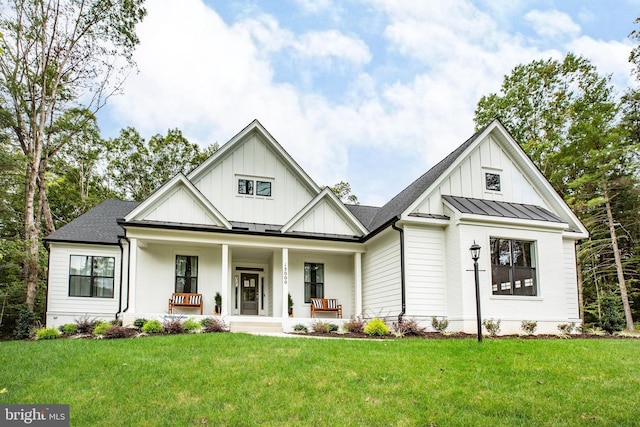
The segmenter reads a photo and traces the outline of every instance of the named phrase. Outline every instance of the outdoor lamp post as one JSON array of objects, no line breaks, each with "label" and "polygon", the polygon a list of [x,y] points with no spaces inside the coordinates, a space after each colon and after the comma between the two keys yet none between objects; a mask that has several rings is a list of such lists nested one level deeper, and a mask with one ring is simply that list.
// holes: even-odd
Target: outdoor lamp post
[{"label": "outdoor lamp post", "polygon": [[474,262],[475,285],[476,301],[477,323],[477,332],[478,342],[482,342],[482,332],[481,317],[480,300],[479,281],[479,277],[478,260],[480,256],[480,252],[481,248],[474,240],[473,244],[470,249],[471,256]]}]

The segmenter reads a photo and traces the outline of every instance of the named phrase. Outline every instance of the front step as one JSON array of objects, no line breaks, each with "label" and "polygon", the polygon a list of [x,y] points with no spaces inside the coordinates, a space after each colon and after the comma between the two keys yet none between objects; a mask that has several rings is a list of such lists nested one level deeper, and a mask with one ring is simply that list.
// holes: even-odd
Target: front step
[{"label": "front step", "polygon": [[230,321],[229,327],[231,332],[263,333],[283,333],[282,323],[278,322],[266,322],[244,321]]}]

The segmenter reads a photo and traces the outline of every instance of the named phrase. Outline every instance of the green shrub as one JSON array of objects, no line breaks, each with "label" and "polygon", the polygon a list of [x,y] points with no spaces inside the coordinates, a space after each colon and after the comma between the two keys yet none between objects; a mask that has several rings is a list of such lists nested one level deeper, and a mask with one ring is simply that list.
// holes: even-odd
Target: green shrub
[{"label": "green shrub", "polygon": [[359,333],[363,333],[365,322],[359,317],[355,318],[351,318],[350,320],[343,324],[343,330],[347,332],[359,334]]},{"label": "green shrub", "polygon": [[34,312],[24,303],[19,309],[15,328],[13,332],[14,339],[26,339],[30,337],[31,330],[33,329],[36,320]]},{"label": "green shrub", "polygon": [[195,320],[191,319],[188,319],[184,321],[183,326],[184,331],[194,333],[198,333],[202,331],[203,327],[201,323]]},{"label": "green shrub", "polygon": [[501,321],[499,318],[497,321],[492,318],[493,319],[485,319],[482,323],[482,324],[490,335],[493,336],[497,336],[500,331],[500,327]]},{"label": "green shrub", "polygon": [[364,333],[371,336],[384,336],[389,334],[389,329],[386,324],[382,320],[378,318],[374,318],[366,324],[364,329]]},{"label": "green shrub", "polygon": [[134,320],[133,325],[133,326],[139,330],[141,330],[144,325],[148,320],[144,318],[138,318]]},{"label": "green shrub", "polygon": [[448,327],[449,323],[447,318],[438,319],[435,315],[434,317],[433,315],[431,324],[434,329],[438,332],[442,333],[445,332]]},{"label": "green shrub", "polygon": [[601,309],[601,317],[598,323],[601,328],[611,334],[615,332],[620,331],[625,327],[625,320],[620,307],[620,298],[612,292],[607,292],[602,295],[600,299]]},{"label": "green shrub", "polygon": [[70,323],[61,326],[60,329],[63,334],[68,336],[76,334],[78,330],[78,325],[74,323]]},{"label": "green shrub", "polygon": [[60,332],[55,328],[41,328],[43,329],[38,329],[36,332],[36,340],[41,340],[56,339],[60,337]]},{"label": "green shrub", "polygon": [[537,321],[533,321],[523,320],[521,323],[521,329],[526,333],[529,335],[533,335],[535,332],[537,328]]},{"label": "green shrub", "polygon": [[164,330],[163,326],[160,321],[156,320],[150,320],[146,322],[145,323],[142,328],[142,332],[148,333],[151,334],[159,334],[164,332]]},{"label": "green shrub", "polygon": [[306,325],[302,324],[295,324],[293,327],[293,331],[298,332],[308,333],[308,329]]},{"label": "green shrub", "polygon": [[104,335],[112,326],[114,326],[109,323],[105,322],[101,322],[97,324],[93,330],[93,334],[96,336],[104,336]]}]

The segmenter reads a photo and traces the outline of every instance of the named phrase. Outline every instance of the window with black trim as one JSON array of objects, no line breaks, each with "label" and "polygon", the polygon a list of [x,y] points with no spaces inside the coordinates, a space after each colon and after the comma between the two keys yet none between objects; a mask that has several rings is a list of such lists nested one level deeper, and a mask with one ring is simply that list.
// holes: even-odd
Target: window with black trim
[{"label": "window with black trim", "polygon": [[69,280],[69,296],[80,297],[110,298],[114,298],[114,283],[115,261],[114,257],[70,255]]},{"label": "window with black trim", "polygon": [[500,175],[496,173],[490,173],[486,172],[485,175],[486,190],[495,191],[501,191]]},{"label": "window with black trim", "polygon": [[270,197],[271,195],[271,182],[265,181],[256,181],[256,194],[257,196],[261,196]]},{"label": "window with black trim", "polygon": [[305,303],[310,303],[312,298],[324,298],[324,265],[319,263],[304,263],[304,278],[305,282],[304,293]]},{"label": "window with black trim", "polygon": [[497,238],[490,238],[491,256],[492,282],[492,291],[493,295],[508,295],[537,296],[537,280],[536,271],[535,242],[531,241],[525,241]]},{"label": "window with black trim", "polygon": [[198,257],[194,256],[176,255],[175,282],[175,292],[180,293],[197,293],[198,265]]},{"label": "window with black trim", "polygon": [[253,184],[254,184],[253,180],[242,179],[238,179],[238,194],[251,195],[253,195]]}]

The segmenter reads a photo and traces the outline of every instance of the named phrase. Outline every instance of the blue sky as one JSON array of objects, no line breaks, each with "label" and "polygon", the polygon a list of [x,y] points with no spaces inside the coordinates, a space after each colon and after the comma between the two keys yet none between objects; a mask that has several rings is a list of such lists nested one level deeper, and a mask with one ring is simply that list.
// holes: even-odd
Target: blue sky
[{"label": "blue sky", "polygon": [[347,180],[362,204],[382,205],[474,133],[473,113],[480,96],[498,91],[503,78],[516,65],[538,59],[561,58],[569,51],[589,58],[602,74],[609,74],[618,92],[635,83],[627,58],[634,43],[627,38],[640,14],[640,0],[574,0],[568,1],[484,0],[315,0],[228,1],[224,0],[148,0],[148,16],[138,29],[141,42],[134,56],[139,71],[128,76],[123,95],[113,97],[98,117],[104,136],[115,136],[122,127],[133,126],[146,138],[179,127],[188,139],[204,146],[214,142],[223,143],[257,118],[320,186]]}]

